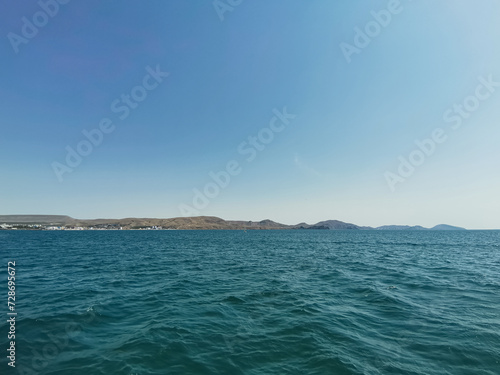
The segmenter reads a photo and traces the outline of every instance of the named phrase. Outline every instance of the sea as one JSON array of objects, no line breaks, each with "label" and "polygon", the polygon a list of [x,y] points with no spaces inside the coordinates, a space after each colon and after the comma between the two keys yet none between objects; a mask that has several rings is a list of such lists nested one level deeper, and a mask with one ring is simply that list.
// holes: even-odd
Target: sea
[{"label": "sea", "polygon": [[[189,374],[267,375],[272,374],[355,374],[500,375],[500,231],[345,231],[313,230],[167,231],[0,231],[1,289],[0,374],[108,375]],[[11,326],[8,305],[7,262],[15,262],[15,340],[7,339]],[[15,367],[8,365],[11,341],[15,344]]]}]

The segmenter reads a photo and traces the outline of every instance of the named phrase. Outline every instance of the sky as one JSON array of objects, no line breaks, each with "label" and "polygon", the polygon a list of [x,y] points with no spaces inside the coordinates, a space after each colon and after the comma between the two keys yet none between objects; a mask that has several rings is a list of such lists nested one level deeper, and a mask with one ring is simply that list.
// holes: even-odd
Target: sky
[{"label": "sky", "polygon": [[5,1],[0,7],[0,214],[59,214],[82,219],[138,217],[217,216],[229,220],[273,220],[287,224],[334,219],[369,226],[394,224],[432,226],[443,223],[474,229],[500,229],[500,51],[499,2],[495,0],[391,1],[270,0],[116,1],[70,0]]}]

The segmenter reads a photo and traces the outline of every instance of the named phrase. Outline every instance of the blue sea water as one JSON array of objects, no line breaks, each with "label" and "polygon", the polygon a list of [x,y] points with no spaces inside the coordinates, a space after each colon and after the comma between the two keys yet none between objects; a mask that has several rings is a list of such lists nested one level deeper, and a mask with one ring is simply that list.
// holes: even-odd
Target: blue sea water
[{"label": "blue sea water", "polygon": [[[294,231],[99,231],[74,232],[0,231],[1,280],[4,299],[1,303],[0,341],[3,354],[0,363],[0,374],[232,374],[454,374],[498,375],[500,371],[500,231],[356,231],[298,230]],[[16,369],[7,366],[7,261],[16,261]]]}]

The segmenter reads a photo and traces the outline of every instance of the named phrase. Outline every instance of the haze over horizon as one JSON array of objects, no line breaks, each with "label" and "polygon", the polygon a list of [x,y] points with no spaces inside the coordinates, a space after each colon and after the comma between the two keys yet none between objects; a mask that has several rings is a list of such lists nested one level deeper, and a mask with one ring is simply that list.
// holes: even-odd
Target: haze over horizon
[{"label": "haze over horizon", "polygon": [[[193,217],[182,216],[178,217],[136,217],[132,216],[122,217],[100,217],[88,218],[90,217],[83,218],[73,217],[70,215],[43,215],[37,214],[33,215],[19,214],[20,215],[12,214],[12,216],[30,216],[29,220],[30,223],[47,223],[50,219],[46,216],[58,216],[58,219],[69,218],[81,221],[106,220],[142,219],[161,220],[167,220],[171,219],[184,218],[188,219]],[[334,221],[357,225],[360,227],[365,227],[378,228],[384,226],[406,226],[411,227],[416,226],[423,227],[428,229],[442,225],[449,227],[457,227],[465,229],[470,229],[462,227],[443,223],[436,224],[428,227],[417,224],[410,225],[393,223],[380,226],[366,225],[359,225],[354,222],[346,222],[342,220],[334,219],[327,219],[316,222],[307,222],[301,221],[292,223],[280,222],[269,218],[253,220],[247,220],[244,218],[240,218],[228,219],[219,217],[217,218],[227,221],[232,221],[245,222],[249,221],[255,223],[270,220],[278,224],[291,225],[305,224],[312,225],[318,224],[321,222]],[[15,223],[19,224],[28,222],[28,218],[24,217],[18,223],[14,218],[10,217],[7,223]],[[35,220],[31,216],[43,216],[43,220],[39,221]],[[4,215],[0,214],[0,224],[5,221]],[[199,216],[199,218],[212,217],[216,217],[218,216]],[[495,228],[492,230],[500,230],[499,228]]]},{"label": "haze over horizon", "polygon": [[[23,16],[30,22],[41,8],[37,1],[0,4],[0,57],[4,65],[0,73],[0,160],[0,214],[60,214],[80,219],[137,217],[168,218],[181,216],[188,205],[197,211],[189,216],[216,216],[228,220],[271,220],[285,224],[310,223],[333,219],[364,226],[401,225],[432,227],[440,223],[472,229],[500,229],[500,146],[500,52],[498,48],[500,3],[492,0],[475,3],[468,1],[366,1],[362,3],[319,1],[246,1],[221,15],[210,2],[125,1],[118,3],[91,1],[59,4],[58,11],[26,42],[13,45],[9,32],[23,37]],[[425,157],[398,182],[388,183],[387,172],[398,175],[402,158],[408,160],[415,150]],[[75,151],[82,141],[88,141],[87,132],[96,144],[72,166],[67,163],[68,147]],[[363,48],[356,44],[356,34],[376,22],[384,23]],[[209,187],[206,208],[194,208],[193,199],[218,177],[219,185]],[[358,52],[346,55],[346,48],[355,48]]]}]

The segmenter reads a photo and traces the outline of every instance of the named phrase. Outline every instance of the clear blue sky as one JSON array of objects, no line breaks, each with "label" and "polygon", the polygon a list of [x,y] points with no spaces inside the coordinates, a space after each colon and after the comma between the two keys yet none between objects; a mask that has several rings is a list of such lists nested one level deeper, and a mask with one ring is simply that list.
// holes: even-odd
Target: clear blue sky
[{"label": "clear blue sky", "polygon": [[[500,87],[481,88],[482,99],[469,101],[469,111],[457,130],[442,118],[446,111],[475,94],[480,76],[500,83],[500,51],[499,2],[495,0],[401,1],[390,21],[377,31],[372,11],[387,10],[392,1],[268,0],[246,0],[219,16],[211,0],[124,1],[71,0],[45,21],[38,1],[4,1],[0,7],[0,161],[0,214],[66,214],[77,218],[162,217],[180,216],[179,204],[192,205],[195,188],[201,191],[211,180],[209,173],[225,169],[229,160],[236,160],[242,170],[198,214],[248,220],[270,219],[289,224],[334,219],[365,225],[403,224],[431,226],[441,223],[477,228],[500,228]],[[82,131],[96,129],[103,118],[111,119],[115,128],[60,182],[54,171],[54,162],[65,163],[67,145],[74,149],[84,138]],[[397,172],[401,156],[407,158],[417,147],[414,141],[429,138],[436,128],[443,128],[447,137],[404,182],[398,182],[392,192],[384,174]],[[147,97],[122,120],[111,108],[111,104],[143,82],[148,67],[170,73]],[[268,126],[276,110],[296,115],[250,162],[237,146]],[[22,37],[25,20],[39,23],[37,34],[16,45],[10,32]],[[374,36],[365,48],[355,46],[356,28],[366,31],[368,25]],[[340,44],[347,43],[358,49],[347,60]]]}]

